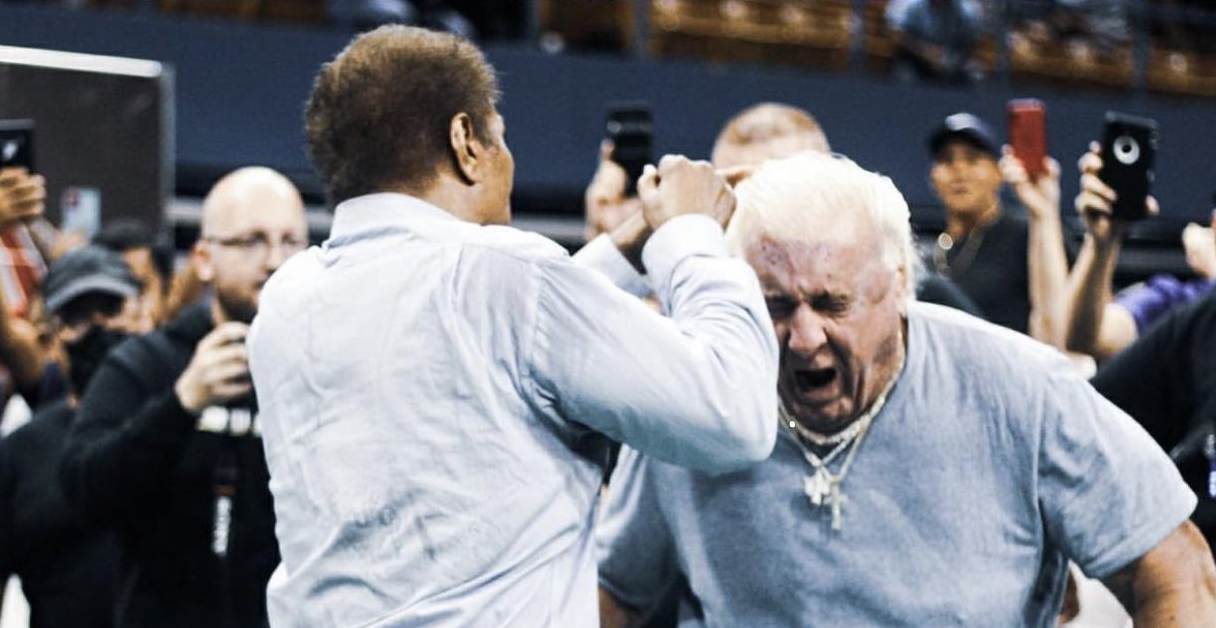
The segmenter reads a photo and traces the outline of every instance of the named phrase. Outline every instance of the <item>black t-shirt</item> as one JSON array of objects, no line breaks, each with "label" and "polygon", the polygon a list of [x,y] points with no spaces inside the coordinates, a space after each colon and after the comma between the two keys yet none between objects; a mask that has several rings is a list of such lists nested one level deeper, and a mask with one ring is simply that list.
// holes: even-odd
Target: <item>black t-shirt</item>
[{"label": "black t-shirt", "polygon": [[75,627],[106,628],[113,625],[117,564],[117,552],[112,534],[86,523],[64,498],[58,479],[58,470],[64,445],[74,413],[65,400],[44,407],[32,417],[31,421],[0,441],[0,584],[12,573],[20,577],[24,594],[30,605],[30,628]]},{"label": "black t-shirt", "polygon": [[976,316],[982,317],[982,313],[976,304],[955,284],[947,278],[933,271],[927,271],[917,284],[917,301],[936,304],[954,308]]},{"label": "black t-shirt", "polygon": [[1199,504],[1192,518],[1201,529],[1211,545],[1216,549],[1216,502],[1208,492],[1209,463],[1203,452],[1203,439],[1216,421],[1216,292],[1202,299],[1172,311],[1147,330],[1139,339],[1100,368],[1092,381],[1096,389],[1138,421],[1165,450],[1173,450],[1185,441],[1190,444],[1176,460],[1185,479],[1199,497]]},{"label": "black t-shirt", "polygon": [[926,260],[927,265],[952,280],[978,307],[982,315],[991,322],[1027,334],[1030,312],[1028,260],[1028,225],[1025,216],[1011,213],[1007,208],[997,220],[986,228],[979,228],[944,252],[936,251]]}]

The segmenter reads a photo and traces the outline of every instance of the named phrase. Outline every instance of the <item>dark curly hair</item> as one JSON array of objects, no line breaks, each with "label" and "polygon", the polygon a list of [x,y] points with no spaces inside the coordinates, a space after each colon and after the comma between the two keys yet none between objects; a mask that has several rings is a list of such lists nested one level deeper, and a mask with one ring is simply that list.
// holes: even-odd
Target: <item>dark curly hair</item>
[{"label": "dark curly hair", "polygon": [[488,128],[499,94],[494,70],[475,45],[455,35],[391,24],[358,36],[333,61],[323,65],[304,111],[308,153],[334,204],[359,195],[388,190],[423,191],[433,180],[440,164],[449,158],[449,126],[452,118],[463,111],[472,119],[477,140],[492,144]]}]

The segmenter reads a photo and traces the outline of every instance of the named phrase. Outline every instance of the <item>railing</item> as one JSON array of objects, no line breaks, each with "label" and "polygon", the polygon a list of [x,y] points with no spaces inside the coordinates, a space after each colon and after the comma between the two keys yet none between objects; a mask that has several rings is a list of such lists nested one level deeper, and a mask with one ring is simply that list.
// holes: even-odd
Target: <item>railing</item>
[{"label": "railing", "polygon": [[[569,2],[565,0],[540,0],[540,31],[550,38],[561,38],[570,48],[594,40],[593,46],[604,50],[603,42],[614,41],[638,54],[704,59],[711,62],[752,63],[812,68],[830,72],[862,71],[887,75],[899,48],[885,18],[888,0],[648,0],[646,11],[626,11],[608,7],[622,2]],[[989,76],[987,80],[1026,84],[1051,84],[1072,89],[1148,90],[1152,92],[1216,98],[1216,11],[1181,7],[1169,2],[1114,0],[1110,6],[1123,16],[1128,31],[1113,42],[1089,43],[1082,37],[1060,39],[1037,34],[1032,16],[1046,12],[1052,3],[1044,0],[982,0],[986,24],[973,56]]]}]

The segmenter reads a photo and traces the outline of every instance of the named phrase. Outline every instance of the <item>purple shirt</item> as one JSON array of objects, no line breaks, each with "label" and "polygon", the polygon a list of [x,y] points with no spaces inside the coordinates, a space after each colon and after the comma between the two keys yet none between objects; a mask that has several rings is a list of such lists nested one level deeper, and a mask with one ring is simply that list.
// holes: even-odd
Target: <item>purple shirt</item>
[{"label": "purple shirt", "polygon": [[1175,307],[1188,303],[1210,292],[1216,285],[1216,279],[1197,279],[1185,282],[1171,275],[1159,274],[1151,277],[1141,285],[1119,293],[1116,298],[1116,303],[1128,310],[1135,322],[1138,334],[1143,334],[1148,327],[1161,316]]}]

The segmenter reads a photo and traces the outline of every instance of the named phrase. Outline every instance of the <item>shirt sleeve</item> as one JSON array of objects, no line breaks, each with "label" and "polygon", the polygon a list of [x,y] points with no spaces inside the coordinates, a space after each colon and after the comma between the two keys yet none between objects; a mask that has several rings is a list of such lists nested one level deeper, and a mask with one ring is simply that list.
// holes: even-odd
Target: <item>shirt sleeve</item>
[{"label": "shirt sleeve", "polygon": [[1198,501],[1166,454],[1139,425],[1072,373],[1053,373],[1042,395],[1042,429],[1039,454],[1039,499],[1048,536],[1091,578],[1106,578],[1144,555],[1187,519]]},{"label": "shirt sleeve", "polygon": [[165,479],[178,464],[197,419],[182,407],[172,389],[161,391],[147,391],[140,382],[112,353],[102,363],[81,400],[60,469],[60,476],[66,496],[81,512],[93,521],[112,522],[140,519],[160,503],[152,499],[165,485]]},{"label": "shirt sleeve", "polygon": [[1127,309],[1135,322],[1138,333],[1143,334],[1151,324],[1172,308],[1191,299],[1185,284],[1168,275],[1155,275],[1143,284],[1123,291],[1116,296],[1115,303]]},{"label": "shirt sleeve", "polygon": [[523,345],[531,348],[529,373],[537,391],[533,396],[549,404],[555,413],[664,461],[712,473],[728,471],[765,459],[772,450],[776,435],[777,344],[756,276],[744,262],[727,257],[722,231],[711,218],[686,216],[671,220],[650,237],[642,256],[669,319],[610,284],[603,276],[565,258],[550,258],[535,265],[537,289],[533,337]]},{"label": "shirt sleeve", "polygon": [[648,296],[652,291],[646,280],[620,252],[607,234],[601,234],[588,243],[572,257],[576,262],[599,272],[609,279],[613,284],[638,298]]},{"label": "shirt sleeve", "polygon": [[620,602],[635,611],[644,612],[654,607],[678,578],[678,569],[673,540],[664,520],[651,475],[653,465],[631,448],[622,448],[619,462],[609,485],[602,518],[596,532],[600,586]]}]

